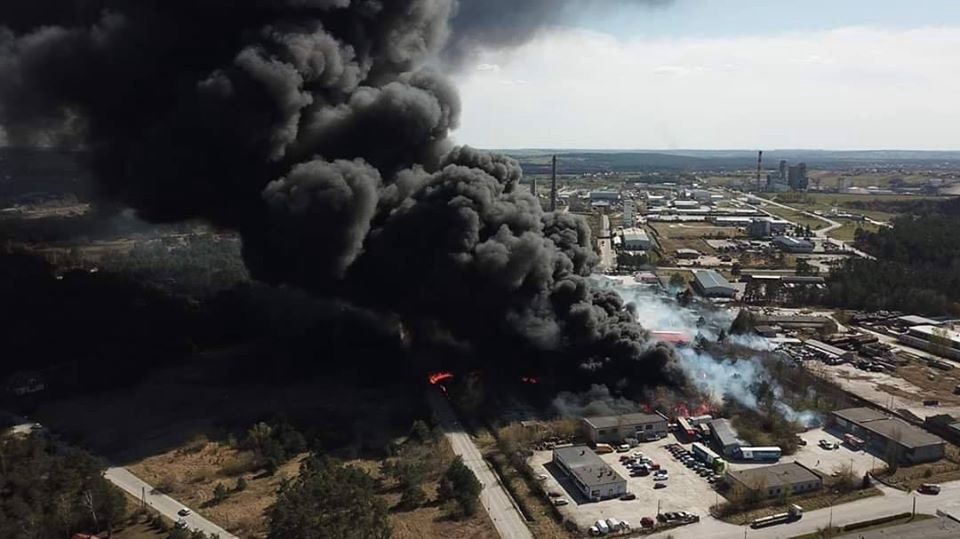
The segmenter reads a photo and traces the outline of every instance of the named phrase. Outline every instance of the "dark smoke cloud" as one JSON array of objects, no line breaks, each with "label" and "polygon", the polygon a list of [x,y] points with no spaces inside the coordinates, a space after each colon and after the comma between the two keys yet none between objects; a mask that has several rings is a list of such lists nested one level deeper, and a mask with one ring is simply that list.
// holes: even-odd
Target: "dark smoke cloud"
[{"label": "dark smoke cloud", "polygon": [[594,381],[617,385],[629,379],[654,385],[669,376],[669,353],[653,347],[617,295],[592,289],[586,278],[596,263],[588,227],[580,217],[544,212],[529,191],[516,188],[522,173],[515,160],[448,144],[448,133],[458,125],[461,104],[453,84],[429,67],[449,42],[457,46],[475,39],[494,14],[531,29],[547,2],[489,3],[490,12],[466,29],[462,20],[482,4],[464,1],[458,20],[463,37],[449,41],[455,0],[36,0],[27,8],[3,2],[0,12],[0,122],[14,143],[61,142],[84,146],[103,196],[135,208],[140,216],[160,223],[197,217],[239,231],[250,274],[265,282],[290,285],[402,318],[424,340],[465,343],[471,351],[449,359],[494,375],[536,371],[584,385]]},{"label": "dark smoke cloud", "polygon": [[482,49],[498,50],[516,47],[530,41],[544,28],[580,18],[586,13],[597,14],[610,13],[630,6],[663,7],[671,4],[674,0],[459,0],[459,5],[452,23],[453,29],[452,38],[443,55],[447,66],[460,67]]}]

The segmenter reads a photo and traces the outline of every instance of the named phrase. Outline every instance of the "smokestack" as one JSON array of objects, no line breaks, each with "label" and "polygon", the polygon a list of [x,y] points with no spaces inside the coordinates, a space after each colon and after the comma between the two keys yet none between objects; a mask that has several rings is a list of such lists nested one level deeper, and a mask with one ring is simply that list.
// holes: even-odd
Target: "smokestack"
[{"label": "smokestack", "polygon": [[558,156],[554,155],[552,161],[552,174],[551,183],[550,206],[550,211],[555,213],[557,206],[557,157]]},{"label": "smokestack", "polygon": [[536,176],[531,177],[531,192],[534,196],[539,202],[538,192],[538,188]]},{"label": "smokestack", "polygon": [[759,192],[761,189],[761,176],[762,170],[763,154],[763,150],[759,151],[758,160],[756,180],[757,182],[757,191]]}]

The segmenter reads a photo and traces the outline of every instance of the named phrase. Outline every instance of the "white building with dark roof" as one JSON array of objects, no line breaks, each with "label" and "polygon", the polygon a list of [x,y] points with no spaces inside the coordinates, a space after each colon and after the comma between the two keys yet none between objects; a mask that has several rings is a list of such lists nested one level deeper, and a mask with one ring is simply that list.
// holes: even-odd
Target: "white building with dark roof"
[{"label": "white building with dark roof", "polygon": [[660,413],[634,413],[612,416],[606,416],[584,417],[582,421],[586,435],[594,443],[606,443],[621,444],[627,437],[642,441],[658,440],[667,436],[668,428],[668,419]]},{"label": "white building with dark roof", "polygon": [[797,462],[779,464],[735,471],[728,471],[725,475],[725,480],[732,489],[752,493],[762,498],[773,498],[788,495],[804,494],[820,490],[823,485],[823,480],[819,475]]},{"label": "white building with dark roof", "polygon": [[554,449],[553,454],[553,462],[569,477],[580,492],[588,499],[592,501],[599,501],[619,497],[626,493],[627,481],[594,453],[588,446],[572,446]]}]

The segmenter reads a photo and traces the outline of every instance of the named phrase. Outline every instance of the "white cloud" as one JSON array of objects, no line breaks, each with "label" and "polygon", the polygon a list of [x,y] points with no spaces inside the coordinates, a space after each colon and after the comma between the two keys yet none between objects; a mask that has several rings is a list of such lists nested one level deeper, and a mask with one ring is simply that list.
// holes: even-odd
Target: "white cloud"
[{"label": "white cloud", "polygon": [[[514,52],[489,54],[482,61],[499,69],[476,70],[460,77],[465,110],[458,141],[483,147],[684,148],[906,148],[956,149],[956,128],[960,122],[960,28],[946,27],[895,31],[869,28],[844,28],[822,33],[758,37],[622,41],[603,34],[574,30],[550,33]],[[503,81],[521,81],[525,84],[507,84]]]}]

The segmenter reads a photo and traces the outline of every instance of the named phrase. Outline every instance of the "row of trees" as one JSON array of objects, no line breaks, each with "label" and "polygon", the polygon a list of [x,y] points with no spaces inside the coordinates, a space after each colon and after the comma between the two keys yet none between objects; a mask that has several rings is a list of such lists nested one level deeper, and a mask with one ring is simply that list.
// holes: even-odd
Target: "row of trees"
[{"label": "row of trees", "polygon": [[109,484],[103,476],[104,464],[80,450],[59,450],[43,437],[35,434],[27,437],[9,436],[0,440],[0,539],[29,538],[43,539],[69,537],[75,533],[84,532],[88,533],[114,529],[125,517],[126,503],[122,493]]}]

